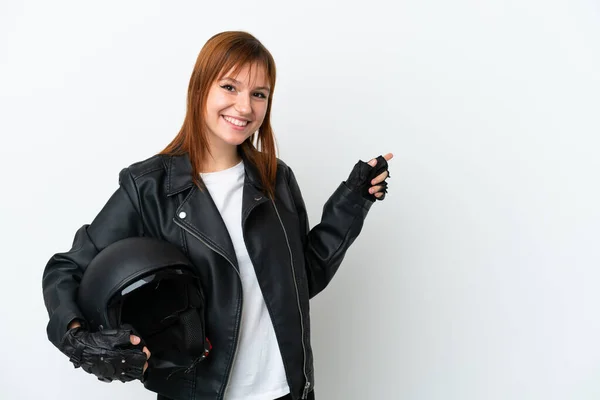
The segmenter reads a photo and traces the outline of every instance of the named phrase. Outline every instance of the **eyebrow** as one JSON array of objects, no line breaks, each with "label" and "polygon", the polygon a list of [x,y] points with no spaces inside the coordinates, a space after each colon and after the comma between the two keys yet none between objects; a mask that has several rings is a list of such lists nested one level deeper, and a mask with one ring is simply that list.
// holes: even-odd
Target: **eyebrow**
[{"label": "eyebrow", "polygon": [[[225,77],[221,79],[223,80],[227,80],[232,82],[238,85],[242,85],[242,83],[241,82],[229,77]],[[256,90],[265,90],[270,92],[270,88],[265,86],[263,86],[254,88]]]}]

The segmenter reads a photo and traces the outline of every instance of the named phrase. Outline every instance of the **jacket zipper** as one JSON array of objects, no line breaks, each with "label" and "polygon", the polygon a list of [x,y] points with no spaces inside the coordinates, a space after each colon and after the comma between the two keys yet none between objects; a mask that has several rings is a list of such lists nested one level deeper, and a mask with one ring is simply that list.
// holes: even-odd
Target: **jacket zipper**
[{"label": "jacket zipper", "polygon": [[304,339],[304,330],[303,315],[300,304],[299,292],[298,289],[294,265],[292,252],[287,233],[277,208],[274,201],[272,201],[275,210],[281,226],[283,230],[290,257],[291,267],[295,286],[297,302],[298,310],[300,315],[301,333],[301,339],[303,351],[303,371],[305,379],[305,384],[303,392],[301,399],[306,399],[311,385],[306,370],[306,349]]},{"label": "jacket zipper", "polygon": [[[240,273],[231,260],[224,254],[218,250],[214,247],[210,245],[204,240],[197,235],[174,218],[172,219],[176,224],[205,245],[210,249],[220,255],[227,260],[236,272],[239,278],[241,284],[241,277]],[[234,350],[234,354],[232,362],[228,370],[228,374],[227,381],[224,393],[229,385],[231,377],[231,371],[236,360],[239,335],[240,322],[241,314],[241,310],[243,306],[243,296],[240,296],[240,311],[238,321],[238,331],[236,332],[236,336]]]}]

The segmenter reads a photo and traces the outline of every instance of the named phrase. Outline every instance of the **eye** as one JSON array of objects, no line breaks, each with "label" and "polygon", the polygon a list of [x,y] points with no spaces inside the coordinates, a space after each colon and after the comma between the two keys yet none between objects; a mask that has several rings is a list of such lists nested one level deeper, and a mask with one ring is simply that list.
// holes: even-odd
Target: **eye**
[{"label": "eye", "polygon": [[264,99],[268,98],[267,97],[264,93],[260,92],[256,92],[254,95],[259,98]]},{"label": "eye", "polygon": [[235,87],[233,87],[233,86],[229,84],[224,84],[226,85],[221,85],[220,87],[228,91],[235,91]]}]

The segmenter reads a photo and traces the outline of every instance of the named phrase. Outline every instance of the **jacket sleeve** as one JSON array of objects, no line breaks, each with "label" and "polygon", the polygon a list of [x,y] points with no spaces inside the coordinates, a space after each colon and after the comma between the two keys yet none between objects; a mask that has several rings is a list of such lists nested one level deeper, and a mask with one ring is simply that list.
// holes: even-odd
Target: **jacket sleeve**
[{"label": "jacket sleeve", "polygon": [[85,323],[85,319],[76,303],[77,292],[81,278],[86,268],[94,257],[104,248],[114,242],[129,237],[143,235],[143,227],[137,192],[133,178],[126,167],[119,173],[119,187],[91,223],[84,225],[76,232],[71,249],[66,252],[54,254],[50,259],[44,269],[42,279],[43,298],[49,315],[47,330],[48,339],[58,348],[61,340],[71,320],[78,319]]},{"label": "jacket sleeve", "polygon": [[309,229],[309,223],[305,204],[299,187],[293,171],[289,169],[288,183],[301,224],[306,269],[310,298],[314,297],[326,287],[337,271],[342,262],[349,247],[359,235],[368,212],[373,203],[352,191],[342,182],[326,202],[322,211],[322,217],[320,223]]}]

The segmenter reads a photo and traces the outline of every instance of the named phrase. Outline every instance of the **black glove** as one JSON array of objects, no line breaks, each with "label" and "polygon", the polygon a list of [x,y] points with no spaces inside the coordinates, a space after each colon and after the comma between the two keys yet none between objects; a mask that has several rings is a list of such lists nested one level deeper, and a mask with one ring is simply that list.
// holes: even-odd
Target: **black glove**
[{"label": "black glove", "polygon": [[[389,178],[388,164],[386,160],[383,156],[378,156],[376,167],[371,167],[368,163],[361,161],[357,162],[354,167],[345,183],[352,190],[360,194],[364,198],[373,202],[376,200],[382,200],[386,197],[388,183],[385,180],[377,185],[372,185],[370,181],[385,171],[388,171],[388,175],[386,179]],[[373,186],[382,186],[381,192],[382,196],[378,198],[373,194],[369,193],[369,189]]]},{"label": "black glove", "polygon": [[81,327],[76,327],[67,331],[62,340],[60,350],[67,355],[76,368],[80,367],[85,371],[98,377],[100,381],[109,382],[116,380],[127,382],[137,379],[144,380],[143,368],[147,360],[146,354],[142,351],[143,347],[143,342],[137,345],[130,344],[130,335],[134,334],[133,330],[123,329],[102,330],[97,332],[90,332]]}]

